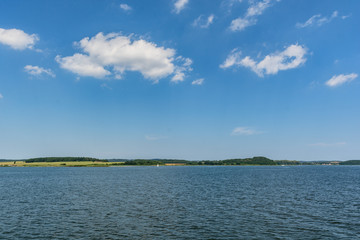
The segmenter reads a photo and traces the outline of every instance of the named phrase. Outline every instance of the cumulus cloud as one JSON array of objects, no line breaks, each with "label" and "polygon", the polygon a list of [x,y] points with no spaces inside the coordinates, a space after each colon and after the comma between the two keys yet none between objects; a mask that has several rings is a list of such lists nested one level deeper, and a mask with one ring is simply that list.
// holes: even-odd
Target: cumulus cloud
[{"label": "cumulus cloud", "polygon": [[354,73],[353,73],[346,75],[342,74],[338,75],[334,75],[331,79],[326,82],[325,84],[330,87],[336,87],[341,85],[347,82],[350,82],[358,77],[358,74]]},{"label": "cumulus cloud", "polygon": [[175,4],[174,5],[174,10],[176,14],[179,14],[185,7],[187,3],[188,5],[189,0],[176,0]]},{"label": "cumulus cloud", "polygon": [[89,76],[97,78],[102,78],[106,76],[112,74],[104,68],[104,66],[99,63],[96,62],[96,59],[94,59],[88,55],[85,55],[76,53],[72,56],[64,57],[56,56],[55,60],[59,63],[62,68],[68,70],[81,76]]},{"label": "cumulus cloud", "polygon": [[212,14],[207,17],[207,18],[202,15],[201,15],[197,18],[194,20],[193,25],[194,27],[207,28],[213,23],[215,17],[214,14]]},{"label": "cumulus cloud", "polygon": [[57,76],[49,69],[45,69],[41,67],[37,66],[27,65],[24,68],[24,70],[29,74],[35,76],[48,75],[52,77],[53,77]]},{"label": "cumulus cloud", "polygon": [[[269,7],[271,6],[271,4],[272,0],[264,0],[260,1],[250,1],[250,5],[247,10],[244,16],[242,17],[237,18],[231,21],[230,30],[235,31],[241,31],[248,27],[256,24],[257,22],[257,16],[258,16],[262,15],[265,10]],[[280,0],[275,0],[278,1]]]},{"label": "cumulus cloud", "polygon": [[132,6],[131,8],[128,4],[123,4],[125,3],[121,4],[120,3],[120,8],[124,10],[125,11],[131,11],[132,10]]},{"label": "cumulus cloud", "polygon": [[252,128],[248,127],[237,127],[232,131],[231,135],[253,135],[260,134],[262,133]]},{"label": "cumulus cloud", "polygon": [[116,33],[111,33],[106,35],[99,33],[91,38],[87,37],[76,43],[83,52],[65,57],[57,56],[56,60],[62,68],[70,71],[81,76],[88,76],[98,78],[103,78],[112,75],[116,78],[121,78],[125,71],[136,71],[141,73],[146,79],[150,79],[155,83],[161,79],[172,75],[172,81],[176,82],[183,81],[187,72],[192,70],[191,68],[192,60],[181,56],[176,56],[176,50],[169,48],[159,47],[154,43],[141,39],[135,40],[130,36],[126,36]]},{"label": "cumulus cloud", "polygon": [[306,48],[297,44],[293,44],[286,48],[283,52],[278,52],[268,55],[261,61],[257,62],[248,56],[241,58],[241,53],[238,49],[234,49],[228,56],[226,60],[219,67],[225,69],[235,66],[241,66],[249,68],[259,76],[262,77],[266,74],[277,74],[278,71],[291,69],[296,68],[300,66],[306,62],[305,56],[307,52]]},{"label": "cumulus cloud", "polygon": [[204,78],[202,78],[192,81],[192,85],[202,85],[204,81]]},{"label": "cumulus cloud", "polygon": [[[339,17],[338,12],[339,11],[334,11],[331,16],[325,17],[324,18],[321,14],[317,14],[309,18],[306,22],[302,23],[297,23],[295,27],[302,28],[313,26],[322,26],[322,25],[330,22],[334,19]],[[349,16],[342,16],[341,19],[345,19]]]},{"label": "cumulus cloud", "polygon": [[6,45],[10,46],[12,48],[17,50],[32,49],[35,44],[39,39],[39,37],[35,34],[28,34],[23,31],[24,30],[16,29],[6,29],[0,28],[0,43]]}]

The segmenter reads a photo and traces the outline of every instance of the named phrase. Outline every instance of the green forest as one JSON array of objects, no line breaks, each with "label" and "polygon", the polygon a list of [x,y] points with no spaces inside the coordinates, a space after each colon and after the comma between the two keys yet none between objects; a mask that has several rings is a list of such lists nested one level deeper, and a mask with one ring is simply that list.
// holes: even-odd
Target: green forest
[{"label": "green forest", "polygon": [[[360,165],[360,160],[336,161],[306,161],[284,160],[273,160],[266,157],[260,156],[249,158],[242,158],[219,160],[204,160],[196,161],[173,159],[100,159],[88,157],[48,157],[34,158],[22,160],[26,163],[57,163],[62,162],[66,165],[65,163],[72,162],[83,162],[81,166],[85,164],[92,165],[97,164],[101,164],[105,166],[140,166],[173,165],[202,166],[244,166],[248,165],[257,166],[278,166],[301,165]],[[1,160],[1,162],[10,161],[14,161],[14,165],[17,160]],[[91,163],[84,163],[89,162]]]}]

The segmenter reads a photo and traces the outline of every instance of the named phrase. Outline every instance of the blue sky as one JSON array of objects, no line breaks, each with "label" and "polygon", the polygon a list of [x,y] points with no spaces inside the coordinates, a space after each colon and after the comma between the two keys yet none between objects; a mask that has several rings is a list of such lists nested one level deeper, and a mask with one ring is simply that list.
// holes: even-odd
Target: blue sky
[{"label": "blue sky", "polygon": [[104,158],[146,158],[221,159],[262,155],[274,159],[309,160],[360,159],[360,77],[360,33],[359,29],[360,2],[356,0],[341,1],[337,0],[300,1],[294,0],[165,0],[143,1],[132,0],[76,1],[35,1],[2,0],[0,4],[0,158],[11,158],[15,159],[45,156],[86,156]]}]

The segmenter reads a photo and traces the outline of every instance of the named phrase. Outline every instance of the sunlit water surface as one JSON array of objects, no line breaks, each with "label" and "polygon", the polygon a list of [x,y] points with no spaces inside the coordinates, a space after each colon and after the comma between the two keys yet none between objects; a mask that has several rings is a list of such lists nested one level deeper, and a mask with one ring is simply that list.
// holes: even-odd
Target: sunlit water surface
[{"label": "sunlit water surface", "polygon": [[98,168],[0,168],[0,239],[360,239],[360,166],[293,166],[289,167],[207,166],[188,166],[184,167],[122,167]]}]

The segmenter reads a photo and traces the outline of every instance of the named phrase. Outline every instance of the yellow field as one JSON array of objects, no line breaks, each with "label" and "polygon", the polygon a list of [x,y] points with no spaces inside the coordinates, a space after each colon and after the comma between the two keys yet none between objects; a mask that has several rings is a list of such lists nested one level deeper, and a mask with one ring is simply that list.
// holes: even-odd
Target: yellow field
[{"label": "yellow field", "polygon": [[25,163],[25,161],[14,161],[16,162],[13,161],[9,162],[0,162],[0,167],[100,167],[117,166],[121,166],[121,162],[101,162],[83,161],[63,162],[43,162],[29,163]]}]

